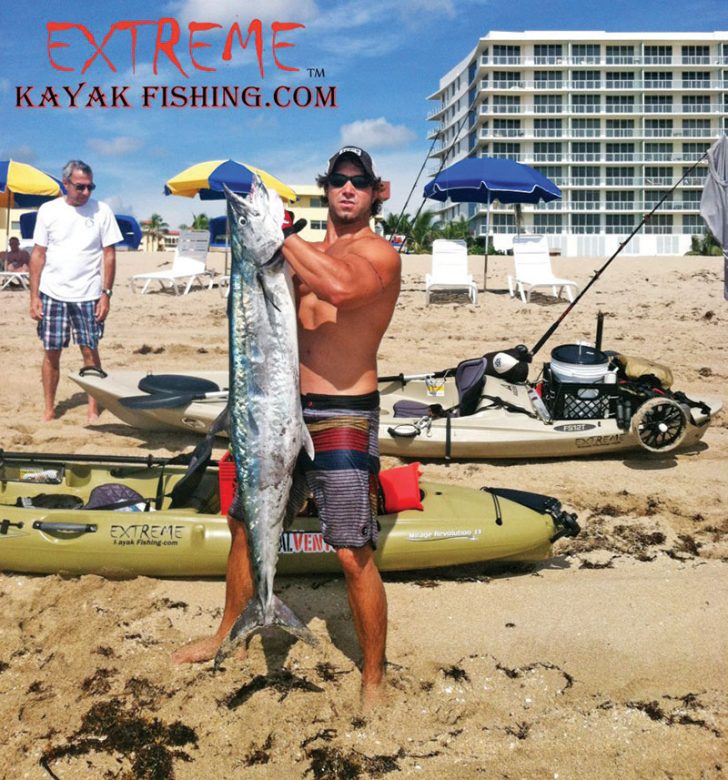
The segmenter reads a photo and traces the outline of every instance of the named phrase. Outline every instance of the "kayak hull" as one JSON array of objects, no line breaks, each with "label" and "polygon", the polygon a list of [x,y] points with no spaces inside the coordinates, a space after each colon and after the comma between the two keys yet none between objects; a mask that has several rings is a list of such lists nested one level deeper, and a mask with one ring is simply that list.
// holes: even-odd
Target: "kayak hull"
[{"label": "kayak hull", "polygon": [[[412,431],[419,418],[394,417],[394,404],[400,401],[417,401],[447,408],[458,403],[454,377],[446,377],[434,396],[425,381],[400,381],[380,382],[381,408],[379,444],[381,454],[410,458],[501,459],[571,457],[617,453],[642,449],[636,428],[622,429],[614,418],[555,419],[549,425],[534,414],[526,385],[511,384],[496,377],[487,377],[484,393],[532,414],[527,414],[496,406],[482,409],[470,416],[451,419],[448,445],[448,420],[435,418],[413,436],[401,435]],[[117,371],[105,377],[70,375],[84,390],[94,397],[110,412],[131,426],[143,430],[183,430],[205,434],[226,402],[218,397],[197,400],[172,408],[129,409],[120,402],[121,398],[140,395],[138,384],[147,374],[136,371]],[[686,411],[687,425],[680,447],[691,447],[704,436],[711,419],[722,407],[720,399],[700,399],[711,408],[708,415],[693,407]],[[223,390],[227,385],[227,371],[181,373],[215,382]]]},{"label": "kayak hull", "polygon": [[[119,483],[152,500],[160,491],[167,494],[184,473],[184,466],[95,461],[75,462],[72,456],[40,456],[24,460],[21,454],[4,454],[0,469],[0,566],[2,570],[28,573],[97,574],[109,577],[152,576],[224,576],[230,541],[226,518],[219,514],[218,468],[211,466],[186,506],[172,509],[166,497],[157,511],[121,511],[109,509],[68,509],[13,505],[20,499],[41,501],[37,495],[73,497],[86,501],[93,487]],[[375,559],[382,572],[436,568],[494,561],[535,562],[551,557],[553,538],[560,534],[560,506],[545,512],[483,491],[427,482],[420,483],[424,510],[411,510],[380,516],[381,531]],[[340,572],[335,551],[323,542],[317,517],[299,517],[281,539],[278,572],[284,574]],[[55,474],[51,482],[30,482],[36,473]]]}]

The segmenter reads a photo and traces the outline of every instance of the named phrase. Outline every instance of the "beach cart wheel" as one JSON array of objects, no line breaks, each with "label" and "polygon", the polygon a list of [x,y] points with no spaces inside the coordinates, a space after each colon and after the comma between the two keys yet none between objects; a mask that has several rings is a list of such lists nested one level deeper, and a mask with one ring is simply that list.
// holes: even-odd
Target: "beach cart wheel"
[{"label": "beach cart wheel", "polygon": [[632,430],[636,435],[642,447],[651,452],[668,452],[679,446],[685,438],[688,420],[684,408],[675,400],[667,398],[651,398],[640,407],[632,418]]}]

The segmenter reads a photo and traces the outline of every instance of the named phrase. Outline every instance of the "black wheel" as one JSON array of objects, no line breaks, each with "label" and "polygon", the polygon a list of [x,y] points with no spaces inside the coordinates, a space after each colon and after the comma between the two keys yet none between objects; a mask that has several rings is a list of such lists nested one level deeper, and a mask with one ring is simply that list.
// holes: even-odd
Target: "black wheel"
[{"label": "black wheel", "polygon": [[687,431],[687,415],[683,407],[677,402],[668,398],[651,398],[642,405],[633,416],[631,426],[641,445],[647,450],[653,452],[668,452],[678,447],[684,439]]}]

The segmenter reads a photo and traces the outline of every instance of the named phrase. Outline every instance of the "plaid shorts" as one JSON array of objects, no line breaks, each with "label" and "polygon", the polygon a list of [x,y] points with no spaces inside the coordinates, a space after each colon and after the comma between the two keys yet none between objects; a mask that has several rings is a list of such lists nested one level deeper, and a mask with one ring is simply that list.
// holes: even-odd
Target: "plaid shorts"
[{"label": "plaid shorts", "polygon": [[41,292],[41,298],[43,310],[43,318],[38,322],[37,331],[45,350],[59,350],[69,346],[71,330],[75,344],[95,349],[104,332],[104,323],[96,321],[95,314],[96,301],[70,302],[58,301]]}]

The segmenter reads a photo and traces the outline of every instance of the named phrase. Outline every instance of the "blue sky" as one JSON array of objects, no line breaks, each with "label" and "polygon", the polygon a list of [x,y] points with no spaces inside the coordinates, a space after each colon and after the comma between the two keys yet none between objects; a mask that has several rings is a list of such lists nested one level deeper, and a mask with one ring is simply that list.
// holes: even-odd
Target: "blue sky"
[{"label": "blue sky", "polygon": [[[0,157],[32,163],[57,176],[69,158],[82,158],[94,168],[98,198],[109,202],[117,213],[129,213],[141,220],[158,211],[172,227],[191,220],[196,213],[222,214],[222,205],[162,195],[164,181],[192,163],[230,157],[262,167],[290,184],[311,183],[331,153],[344,143],[357,143],[371,152],[381,176],[392,181],[392,198],[384,210],[398,212],[407,198],[429,147],[427,114],[436,105],[425,98],[437,89],[439,78],[472,50],[479,37],[492,30],[714,31],[728,28],[725,0],[668,1],[614,0],[590,3],[583,0],[373,0],[191,0],[99,2],[35,0],[31,2],[3,3],[0,9]],[[282,99],[289,99],[296,88],[335,87],[337,107],[280,108],[176,109],[160,107],[161,88],[147,108],[142,108],[143,87],[210,87],[214,85],[256,86],[268,102],[277,88]],[[101,51],[116,68],[115,73],[99,53],[83,75],[80,70],[95,51],[82,28],[100,45],[112,26],[126,20],[155,22],[168,16],[177,21],[182,35],[173,50],[188,78],[162,53],[154,74],[155,25],[138,26],[134,71],[130,30],[116,30]],[[223,61],[224,40],[235,21],[245,32],[254,18],[262,20],[262,78],[254,46],[232,48],[230,61]],[[64,85],[76,90],[84,82],[76,102],[84,106],[94,85],[100,87],[109,102],[112,88],[128,87],[124,94],[131,108],[70,108]],[[32,86],[26,97],[36,106],[48,85],[59,94],[60,108],[16,108],[16,87]],[[189,52],[189,21],[221,24],[222,28],[194,33],[192,41],[210,46],[195,48],[193,56],[199,66],[216,68],[214,73],[195,68]],[[273,50],[271,24],[276,21],[300,24],[304,27],[278,33],[276,41],[294,45]],[[62,44],[49,51],[48,23],[71,23],[78,27],[52,33],[51,43]],[[414,214],[420,202],[422,179],[407,210]],[[299,68],[294,72],[277,67],[274,55],[284,67]],[[161,31],[168,38],[171,25]],[[324,72],[310,75],[309,68]]]}]

